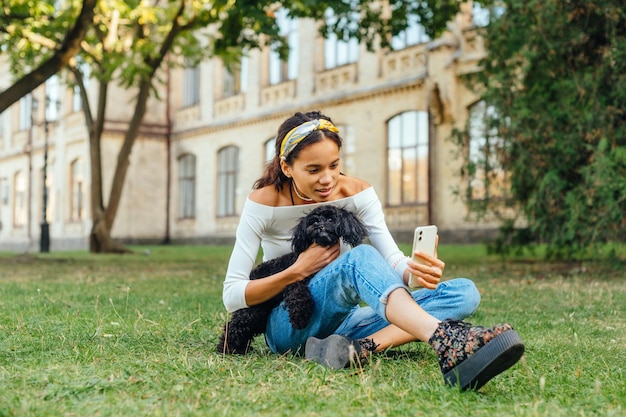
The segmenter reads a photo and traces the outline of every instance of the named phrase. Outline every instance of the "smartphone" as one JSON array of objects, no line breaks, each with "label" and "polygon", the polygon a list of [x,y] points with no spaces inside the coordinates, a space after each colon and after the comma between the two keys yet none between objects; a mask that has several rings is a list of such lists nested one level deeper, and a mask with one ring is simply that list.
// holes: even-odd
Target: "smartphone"
[{"label": "smartphone", "polygon": [[[424,263],[421,259],[414,256],[415,251],[420,251],[430,255],[435,255],[437,235],[437,225],[429,225],[427,226],[420,226],[415,229],[413,243],[413,247],[411,255],[413,261],[417,263]],[[416,278],[411,274],[409,278],[409,287],[415,288],[420,286]]]}]

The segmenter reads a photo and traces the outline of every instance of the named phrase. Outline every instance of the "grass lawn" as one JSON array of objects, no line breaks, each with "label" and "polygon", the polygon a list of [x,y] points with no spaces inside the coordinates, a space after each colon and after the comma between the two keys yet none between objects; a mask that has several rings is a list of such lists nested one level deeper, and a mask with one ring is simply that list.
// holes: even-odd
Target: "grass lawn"
[{"label": "grass lawn", "polygon": [[526,353],[520,362],[476,392],[461,392],[445,387],[434,354],[426,344],[416,343],[379,354],[365,368],[331,371],[293,356],[271,355],[260,339],[255,342],[255,353],[245,356],[225,356],[215,353],[215,345],[226,316],[221,300],[222,282],[230,247],[150,247],[149,255],[139,246],[135,255],[92,255],[82,252],[24,255],[0,254],[0,417],[16,416],[360,416],[626,416],[626,275],[623,270],[600,263],[574,264],[546,263],[530,259],[502,260],[488,255],[482,246],[440,246],[439,255],[447,264],[445,277],[466,276],[475,280],[482,294],[482,306],[468,321],[478,324],[512,323],[526,342]]}]

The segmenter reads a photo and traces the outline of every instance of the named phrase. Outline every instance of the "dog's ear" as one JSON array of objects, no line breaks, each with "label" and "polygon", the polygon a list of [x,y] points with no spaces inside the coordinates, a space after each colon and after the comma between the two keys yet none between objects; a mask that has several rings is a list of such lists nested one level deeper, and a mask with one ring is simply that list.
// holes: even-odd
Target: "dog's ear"
[{"label": "dog's ear", "polygon": [[353,247],[359,245],[369,234],[368,230],[356,214],[344,209],[338,209],[338,220],[341,226],[341,235],[345,243],[346,243]]},{"label": "dog's ear", "polygon": [[307,227],[306,216],[301,218],[294,228],[292,230],[292,251],[299,254],[308,248],[309,244],[309,238],[307,235]]}]

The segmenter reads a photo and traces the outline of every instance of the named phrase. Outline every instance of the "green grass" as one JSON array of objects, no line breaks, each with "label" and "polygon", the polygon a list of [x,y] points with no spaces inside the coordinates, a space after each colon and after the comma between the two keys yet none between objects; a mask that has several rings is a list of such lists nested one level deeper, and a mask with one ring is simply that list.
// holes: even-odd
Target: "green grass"
[{"label": "green grass", "polygon": [[511,370],[495,378],[478,392],[461,392],[445,387],[433,353],[423,342],[397,348],[378,356],[362,370],[331,371],[297,357],[272,355],[259,339],[253,355],[232,357],[215,354],[214,348],[226,315],[221,300],[222,282],[230,247],[151,247],[149,257],[138,247],[136,255],[91,255],[81,252],[34,255],[0,254],[0,416],[221,416],[581,416],[626,416],[626,278],[623,270],[600,263],[578,264],[546,263],[527,258],[506,261],[487,255],[483,246],[441,246],[438,255],[447,262],[446,277],[467,276],[476,281],[483,298],[480,309],[469,321],[479,324],[512,323],[526,341],[526,355]]}]

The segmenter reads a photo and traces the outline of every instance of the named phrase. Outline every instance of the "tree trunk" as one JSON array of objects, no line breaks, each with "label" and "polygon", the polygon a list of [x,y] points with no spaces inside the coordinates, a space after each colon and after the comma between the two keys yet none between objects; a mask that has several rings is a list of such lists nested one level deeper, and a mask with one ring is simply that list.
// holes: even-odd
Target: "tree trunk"
[{"label": "tree trunk", "polygon": [[92,207],[93,225],[90,237],[90,249],[91,253],[122,252],[129,252],[119,243],[114,242],[111,236],[111,232],[121,199],[134,142],[139,135],[141,124],[145,114],[154,76],[173,44],[174,40],[181,30],[179,19],[184,10],[186,2],[182,1],[176,17],[172,20],[172,26],[156,56],[145,58],[145,63],[152,70],[139,84],[137,98],[133,115],[131,119],[121,147],[119,151],[108,200],[105,207],[102,197],[102,171],[100,147],[106,100],[106,92],[101,89],[101,96],[104,92],[105,97],[100,97],[98,107],[98,117],[93,129],[90,133],[91,140],[92,178],[93,185],[100,189],[99,193],[92,189]]},{"label": "tree trunk", "polygon": [[126,248],[120,243],[111,238],[110,229],[106,224],[104,213],[102,210],[97,210],[97,214],[93,219],[92,229],[90,235],[90,253],[128,253],[133,252]]},{"label": "tree trunk", "polygon": [[97,112],[95,120],[92,116],[87,93],[80,71],[76,69],[75,72],[76,79],[80,89],[83,106],[83,110],[89,134],[91,177],[90,198],[91,203],[92,225],[89,242],[89,248],[91,253],[104,253],[119,252],[111,237],[110,232],[111,228],[106,221],[103,199],[101,153],[101,140],[104,124],[104,117],[107,100],[108,90],[108,82],[104,81],[100,81],[97,107]]},{"label": "tree trunk", "polygon": [[[139,134],[139,129],[145,113],[151,85],[149,80],[143,80],[140,86],[134,113],[128,128],[121,148],[119,152],[107,206],[103,207],[101,186],[92,188],[92,210],[93,224],[90,239],[90,253],[112,253],[129,252],[123,245],[114,241],[111,237],[111,232],[121,199],[131,153],[135,140]],[[95,128],[91,142],[92,166],[92,181],[99,181],[95,185],[101,184],[101,172],[100,137],[102,132]],[[95,191],[100,188],[100,192]]]}]

